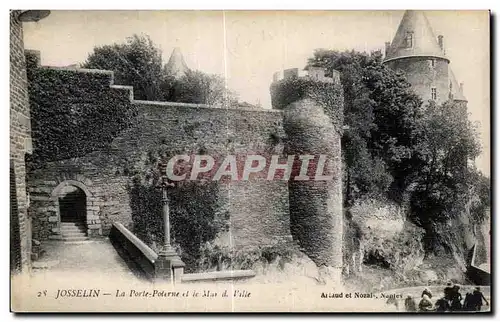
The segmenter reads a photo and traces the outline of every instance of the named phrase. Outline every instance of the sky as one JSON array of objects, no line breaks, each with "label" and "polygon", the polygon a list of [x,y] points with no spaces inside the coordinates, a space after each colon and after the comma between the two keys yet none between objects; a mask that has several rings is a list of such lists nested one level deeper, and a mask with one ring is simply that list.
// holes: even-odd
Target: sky
[{"label": "sky", "polygon": [[[41,50],[42,65],[63,66],[84,62],[95,46],[124,42],[126,38],[135,34],[147,34],[162,51],[165,64],[174,47],[180,47],[189,68],[225,76],[228,87],[238,93],[241,101],[260,104],[265,108],[271,108],[269,89],[273,73],[283,69],[296,67],[303,68],[316,48],[368,51],[383,49],[385,41],[392,41],[404,11],[53,11],[48,17],[36,23],[24,23],[24,34],[25,48]],[[464,83],[464,93],[468,100],[471,121],[480,122],[480,138],[484,153],[475,161],[478,168],[486,174],[490,175],[490,82],[489,15],[487,11],[427,11],[426,15],[436,35],[444,35],[445,50],[458,81]]]}]

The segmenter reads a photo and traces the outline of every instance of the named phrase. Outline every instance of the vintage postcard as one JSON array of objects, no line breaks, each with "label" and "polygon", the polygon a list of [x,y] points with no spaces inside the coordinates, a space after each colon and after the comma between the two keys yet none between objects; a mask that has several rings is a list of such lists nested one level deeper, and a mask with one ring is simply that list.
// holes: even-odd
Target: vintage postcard
[{"label": "vintage postcard", "polygon": [[10,241],[11,311],[16,312],[440,312],[491,312],[490,219],[490,11],[172,11],[10,10]]}]

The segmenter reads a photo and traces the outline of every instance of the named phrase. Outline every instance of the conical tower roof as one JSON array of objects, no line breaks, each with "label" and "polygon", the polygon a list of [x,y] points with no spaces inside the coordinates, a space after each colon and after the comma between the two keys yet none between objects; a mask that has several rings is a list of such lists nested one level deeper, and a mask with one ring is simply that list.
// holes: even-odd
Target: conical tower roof
[{"label": "conical tower roof", "polygon": [[451,68],[452,67],[449,67],[449,71],[451,86],[451,94],[453,95],[453,99],[459,101],[467,101],[466,97],[463,94],[460,87],[459,83],[458,83],[454,74]]},{"label": "conical tower roof", "polygon": [[179,78],[185,75],[189,68],[188,67],[181,52],[179,47],[175,47],[166,66],[166,69],[167,73],[175,77],[175,78]]},{"label": "conical tower roof", "polygon": [[423,11],[407,10],[404,14],[393,40],[386,54],[385,61],[408,57],[431,57],[442,58],[448,60],[441,49],[428,20]]}]

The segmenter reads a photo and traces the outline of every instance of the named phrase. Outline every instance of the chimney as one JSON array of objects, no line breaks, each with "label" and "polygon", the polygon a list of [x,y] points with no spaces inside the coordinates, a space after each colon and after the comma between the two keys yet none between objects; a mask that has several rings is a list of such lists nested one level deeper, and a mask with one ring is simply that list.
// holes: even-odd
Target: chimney
[{"label": "chimney", "polygon": [[444,41],[444,36],[442,35],[438,35],[438,43],[441,50],[442,51],[444,52],[444,44],[443,39]]},{"label": "chimney", "polygon": [[462,82],[461,81],[459,90],[462,95],[463,95],[463,89],[464,83]]},{"label": "chimney", "polygon": [[385,54],[386,58],[388,54],[390,48],[391,42],[385,42]]}]

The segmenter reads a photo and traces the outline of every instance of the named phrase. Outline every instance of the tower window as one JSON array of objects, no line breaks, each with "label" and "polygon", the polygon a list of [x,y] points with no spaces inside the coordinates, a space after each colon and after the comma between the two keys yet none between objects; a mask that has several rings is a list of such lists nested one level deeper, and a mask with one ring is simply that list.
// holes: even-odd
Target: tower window
[{"label": "tower window", "polygon": [[413,46],[413,32],[411,31],[407,31],[406,34],[405,40],[405,44],[406,48],[412,48]]},{"label": "tower window", "polygon": [[435,68],[436,64],[436,60],[434,59],[430,59],[429,62],[429,64],[431,68]]},{"label": "tower window", "polygon": [[437,91],[435,87],[432,87],[431,90],[431,98],[432,100],[436,100],[437,98]]}]

